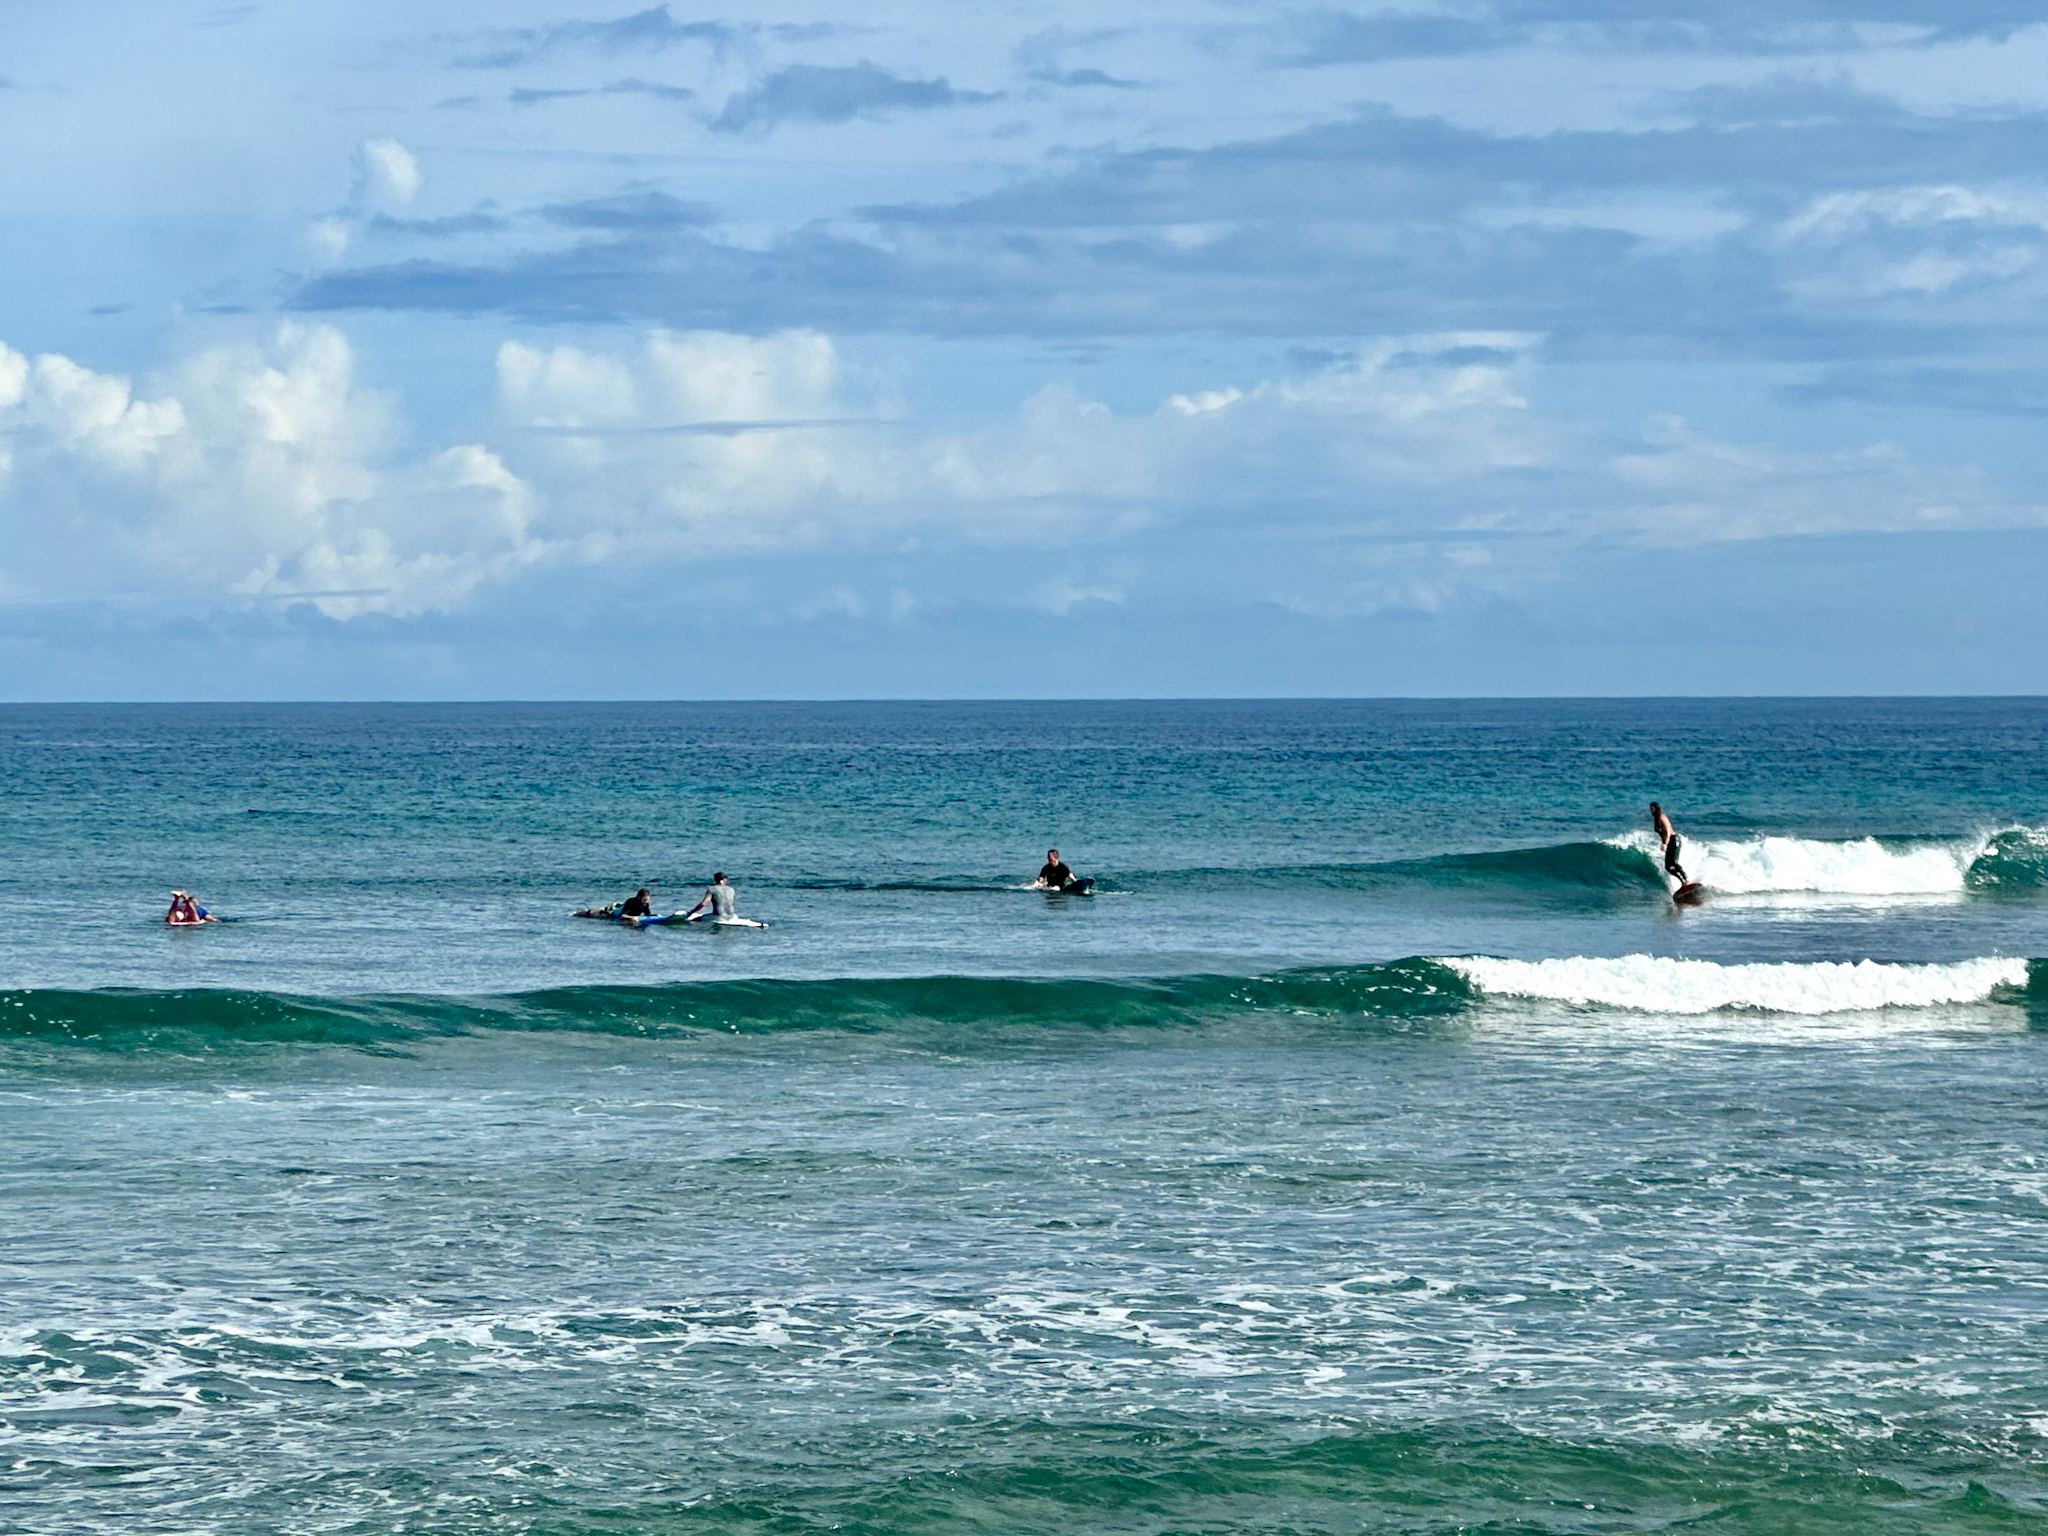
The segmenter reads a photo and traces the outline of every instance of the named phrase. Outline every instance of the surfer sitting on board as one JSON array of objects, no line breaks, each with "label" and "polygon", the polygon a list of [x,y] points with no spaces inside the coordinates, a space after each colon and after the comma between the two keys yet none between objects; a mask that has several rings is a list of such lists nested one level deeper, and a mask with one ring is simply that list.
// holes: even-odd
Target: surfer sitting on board
[{"label": "surfer sitting on board", "polygon": [[1662,845],[1664,871],[1678,878],[1681,888],[1690,882],[1679,861],[1682,843],[1669,818],[1657,802],[1651,802],[1649,808],[1653,828]]},{"label": "surfer sitting on board", "polygon": [[173,890],[171,904],[164,921],[170,925],[194,925],[217,920],[188,893],[182,890]]},{"label": "surfer sitting on board", "polygon": [[630,918],[645,917],[651,915],[652,911],[649,888],[640,888],[635,895],[627,899],[619,909],[619,916]]},{"label": "surfer sitting on board", "polygon": [[730,922],[736,919],[736,894],[724,872],[715,872],[713,881],[697,904],[686,917],[686,921],[697,921],[708,906],[715,922]]},{"label": "surfer sitting on board", "polygon": [[1094,882],[1079,878],[1061,858],[1057,847],[1047,850],[1047,861],[1033,883],[1033,888],[1076,893],[1085,891]]}]

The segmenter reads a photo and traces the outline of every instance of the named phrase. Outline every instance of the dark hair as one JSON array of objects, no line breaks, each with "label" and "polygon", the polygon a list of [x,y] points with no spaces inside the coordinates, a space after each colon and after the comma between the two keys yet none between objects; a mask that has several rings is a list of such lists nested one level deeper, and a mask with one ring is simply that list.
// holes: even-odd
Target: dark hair
[{"label": "dark hair", "polygon": [[719,871],[714,874],[714,882],[719,881],[723,881],[726,877],[725,872]]},{"label": "dark hair", "polygon": [[1649,803],[1649,808],[1653,811],[1658,811],[1662,809],[1658,802],[1653,801]]}]

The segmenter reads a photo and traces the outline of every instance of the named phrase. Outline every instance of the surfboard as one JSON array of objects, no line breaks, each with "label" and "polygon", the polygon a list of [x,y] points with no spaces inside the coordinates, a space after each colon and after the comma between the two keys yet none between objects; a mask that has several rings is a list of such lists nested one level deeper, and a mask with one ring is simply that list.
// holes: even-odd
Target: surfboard
[{"label": "surfboard", "polygon": [[1695,905],[1700,903],[1705,893],[1705,888],[1698,881],[1691,881],[1682,885],[1671,894],[1674,903],[1685,905]]}]

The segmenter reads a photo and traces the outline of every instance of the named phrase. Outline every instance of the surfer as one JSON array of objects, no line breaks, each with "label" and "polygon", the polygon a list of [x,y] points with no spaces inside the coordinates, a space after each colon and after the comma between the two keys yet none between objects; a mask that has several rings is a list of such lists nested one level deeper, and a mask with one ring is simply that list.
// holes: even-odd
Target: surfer
[{"label": "surfer", "polygon": [[1074,877],[1072,870],[1061,858],[1058,848],[1052,848],[1047,850],[1046,863],[1038,874],[1034,883],[1035,887],[1056,890],[1063,889]]},{"label": "surfer", "polygon": [[652,914],[651,902],[649,889],[642,887],[633,896],[626,899],[619,909],[619,916],[630,918],[646,917]]},{"label": "surfer", "polygon": [[169,925],[180,926],[195,925],[214,921],[218,921],[188,893],[182,890],[172,890],[171,895],[171,904],[164,920]]},{"label": "surfer", "polygon": [[724,872],[715,872],[711,885],[686,917],[686,921],[697,921],[706,908],[710,909],[714,922],[730,922],[736,919],[736,893]]},{"label": "surfer", "polygon": [[1047,850],[1047,860],[1033,884],[1033,888],[1077,894],[1085,892],[1094,882],[1077,876],[1061,858],[1057,847]]},{"label": "surfer", "polygon": [[1657,802],[1650,802],[1649,809],[1653,828],[1662,845],[1664,871],[1679,879],[1681,888],[1690,882],[1679,861],[1682,843],[1669,818]]}]

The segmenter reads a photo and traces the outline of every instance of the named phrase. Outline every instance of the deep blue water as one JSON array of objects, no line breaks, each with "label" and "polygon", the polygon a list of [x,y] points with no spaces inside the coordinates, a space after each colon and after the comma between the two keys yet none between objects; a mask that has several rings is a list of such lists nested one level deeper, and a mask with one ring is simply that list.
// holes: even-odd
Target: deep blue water
[{"label": "deep blue water", "polygon": [[[2048,701],[1833,701],[0,707],[0,923],[0,1528],[46,1530],[2048,1530],[2048,1083]],[[718,867],[767,930],[628,929],[568,915],[643,885],[686,907]],[[1649,798],[1672,811],[1708,900],[1677,909],[1642,837]],[[1023,890],[1050,843],[1101,884],[1088,899]],[[159,921],[170,886],[189,886],[228,922],[173,932]]]}]

